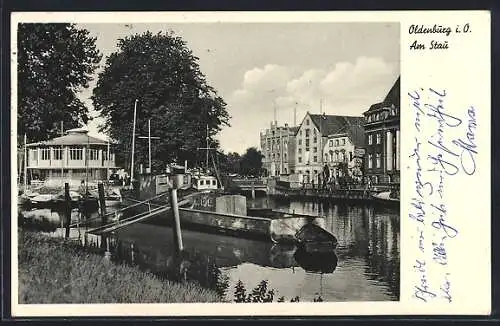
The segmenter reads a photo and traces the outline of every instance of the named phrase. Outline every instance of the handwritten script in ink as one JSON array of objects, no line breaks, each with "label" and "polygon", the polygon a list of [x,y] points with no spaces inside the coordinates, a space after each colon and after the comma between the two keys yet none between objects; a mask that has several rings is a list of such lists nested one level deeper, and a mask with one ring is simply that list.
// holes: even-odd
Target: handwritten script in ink
[{"label": "handwritten script in ink", "polygon": [[449,95],[444,88],[415,88],[407,94],[413,119],[414,137],[409,155],[411,164],[412,182],[411,200],[407,204],[409,208],[408,216],[415,230],[414,237],[417,255],[413,262],[414,283],[412,289],[414,298],[419,301],[430,302],[437,300],[453,301],[452,271],[449,267],[449,251],[450,243],[460,237],[460,230],[455,227],[453,217],[448,214],[448,207],[445,195],[450,188],[451,181],[458,175],[473,176],[476,172],[476,158],[480,150],[476,139],[477,119],[477,110],[473,105],[462,109],[452,108],[447,105]]}]

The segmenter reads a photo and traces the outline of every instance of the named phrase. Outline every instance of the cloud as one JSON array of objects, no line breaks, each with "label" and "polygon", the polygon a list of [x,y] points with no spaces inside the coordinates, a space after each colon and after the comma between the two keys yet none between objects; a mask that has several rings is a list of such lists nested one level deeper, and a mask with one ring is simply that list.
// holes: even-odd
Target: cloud
[{"label": "cloud", "polygon": [[295,107],[297,124],[299,124],[307,111],[319,113],[321,100],[323,104],[323,111],[328,114],[349,115],[361,115],[372,104],[382,100],[392,86],[399,74],[396,66],[377,57],[367,57],[361,56],[350,62],[346,61],[337,63],[329,69],[319,69],[313,68],[300,70],[296,68],[271,64],[251,69],[244,73],[240,86],[226,99],[231,117],[231,128],[224,129],[219,137],[222,146],[225,150],[242,152],[250,146],[258,146],[260,142],[259,133],[269,127],[270,121],[274,120],[274,108],[276,108],[278,124],[287,123],[292,126],[294,119],[293,112]]}]

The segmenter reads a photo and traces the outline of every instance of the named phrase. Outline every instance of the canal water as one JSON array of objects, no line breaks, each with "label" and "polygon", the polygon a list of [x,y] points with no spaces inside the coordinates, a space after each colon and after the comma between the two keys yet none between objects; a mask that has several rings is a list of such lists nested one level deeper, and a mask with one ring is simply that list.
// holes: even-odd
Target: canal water
[{"label": "canal water", "polygon": [[[235,300],[235,288],[239,281],[249,294],[261,281],[267,281],[267,289],[273,289],[275,299],[283,297],[287,301],[299,297],[300,302],[313,301],[319,298],[324,301],[336,302],[349,301],[376,301],[399,300],[400,266],[400,221],[398,209],[369,205],[304,201],[277,200],[270,197],[261,197],[254,200],[248,199],[248,207],[266,207],[291,212],[324,216],[327,229],[339,240],[334,254],[320,257],[311,257],[300,252],[293,246],[284,246],[267,242],[186,230],[182,231],[184,249],[183,260],[179,271],[179,262],[173,263],[174,252],[172,230],[168,227],[142,223],[133,224],[117,231],[112,235],[111,254],[113,260],[137,265],[141,268],[171,279],[177,277],[199,281],[201,285],[218,291],[224,295],[227,301]],[[50,222],[48,232],[57,238],[65,234],[59,227],[59,214],[52,211],[37,210],[29,213],[39,216],[45,214],[43,218]],[[87,227],[82,229],[72,228],[70,236],[75,237],[85,233]],[[78,220],[78,214],[75,210],[72,220]]]},{"label": "canal water", "polygon": [[[310,214],[318,214],[325,217],[326,228],[338,238],[338,245],[334,254],[324,257],[310,257],[301,255],[294,246],[281,246],[267,242],[244,239],[234,237],[183,230],[182,234],[186,258],[189,263],[184,266],[184,277],[195,279],[205,286],[219,290],[224,287],[226,300],[234,301],[236,285],[240,280],[249,294],[262,280],[267,281],[267,288],[273,290],[276,298],[284,297],[286,302],[299,296],[300,302],[313,301],[319,297],[324,301],[336,302],[347,301],[378,301],[399,300],[400,265],[400,222],[398,209],[366,205],[355,205],[282,200],[265,197],[247,201],[249,206],[258,207],[267,207],[292,212]],[[117,231],[114,237],[118,245],[113,254],[120,259],[135,263],[158,274],[163,274],[168,270],[174,255],[172,230],[168,227],[139,223]]]}]

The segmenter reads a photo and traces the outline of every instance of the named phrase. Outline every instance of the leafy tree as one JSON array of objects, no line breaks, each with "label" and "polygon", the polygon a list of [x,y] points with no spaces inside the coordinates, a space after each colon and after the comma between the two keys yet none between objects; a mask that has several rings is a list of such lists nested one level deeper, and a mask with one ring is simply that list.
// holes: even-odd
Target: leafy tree
[{"label": "leafy tree", "polygon": [[226,155],[222,156],[220,160],[221,171],[225,173],[230,174],[240,173],[240,169],[241,157],[238,152],[231,152]]},{"label": "leafy tree", "polygon": [[90,38],[88,30],[76,28],[74,24],[60,23],[23,23],[18,25],[18,58],[18,79],[17,83],[18,109],[18,135],[22,138],[25,132],[29,141],[38,141],[48,139],[60,134],[60,122],[63,121],[65,129],[78,127],[80,123],[88,123],[88,110],[82,101],[77,98],[76,93],[87,86],[102,57],[95,45],[96,38]]},{"label": "leafy tree", "polygon": [[240,170],[242,174],[247,175],[252,175],[259,176],[262,171],[262,160],[263,156],[259,150],[258,151],[255,147],[251,147],[246,150],[245,154],[241,157],[240,166]]},{"label": "leafy tree", "polygon": [[[153,141],[152,151],[153,169],[163,168],[165,163],[176,161],[204,162],[206,153],[197,149],[206,146],[207,134],[209,147],[219,147],[214,137],[223,125],[229,125],[229,116],[226,110],[226,104],[208,84],[198,65],[198,59],[186,45],[185,41],[171,32],[159,33],[154,35],[150,32],[127,37],[118,41],[118,50],[107,57],[104,69],[99,75],[97,86],[94,90],[92,99],[95,107],[106,120],[106,124],[100,130],[109,132],[112,137],[120,142],[118,152],[125,153],[128,162],[130,156],[134,103],[138,98],[136,134],[147,136],[148,119],[151,119],[151,134],[161,138]],[[136,139],[136,163],[148,163],[148,140]]]}]

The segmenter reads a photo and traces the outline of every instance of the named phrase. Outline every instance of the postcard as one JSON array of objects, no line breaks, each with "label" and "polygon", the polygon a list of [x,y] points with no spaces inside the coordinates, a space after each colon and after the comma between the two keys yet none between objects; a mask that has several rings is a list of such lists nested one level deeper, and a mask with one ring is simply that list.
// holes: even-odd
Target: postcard
[{"label": "postcard", "polygon": [[308,316],[363,315],[487,315],[491,312],[490,179],[490,13],[486,11],[457,11],[325,12],[15,12],[11,14],[12,154],[12,220],[12,313],[14,317],[69,316]]}]

